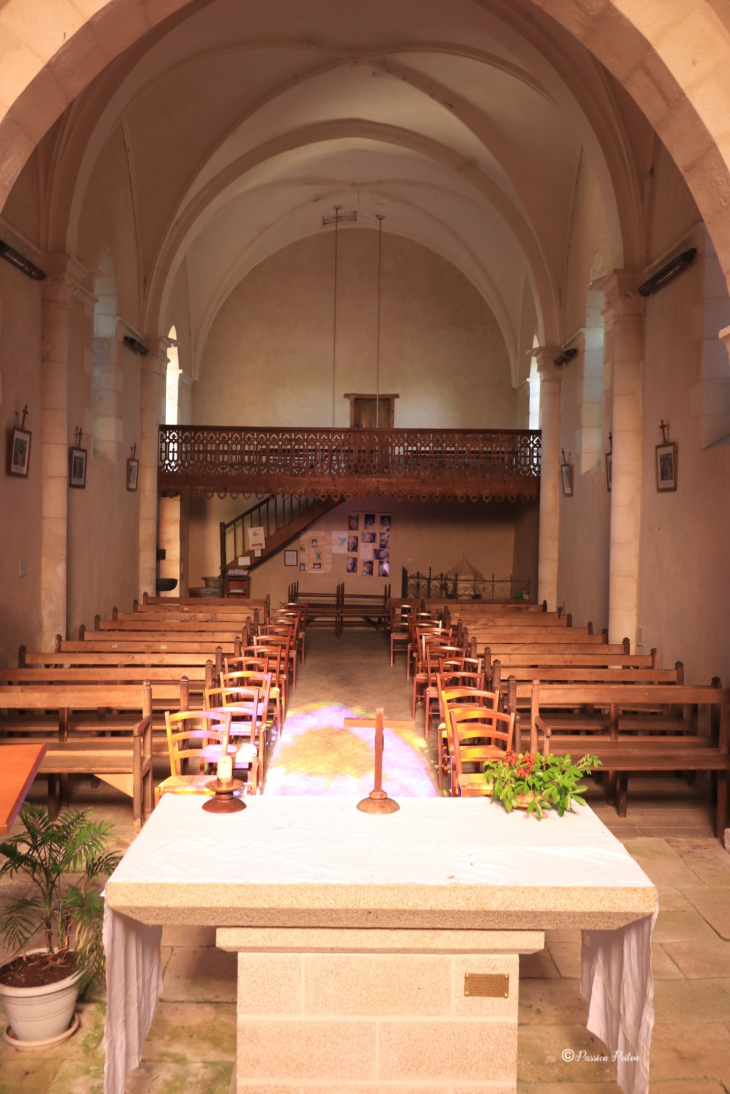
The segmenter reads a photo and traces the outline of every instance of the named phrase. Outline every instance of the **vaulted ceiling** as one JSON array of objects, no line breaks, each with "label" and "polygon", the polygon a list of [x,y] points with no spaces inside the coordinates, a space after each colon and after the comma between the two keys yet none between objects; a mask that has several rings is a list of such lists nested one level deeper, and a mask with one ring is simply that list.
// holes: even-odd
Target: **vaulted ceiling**
[{"label": "vaulted ceiling", "polygon": [[635,260],[641,231],[641,206],[635,156],[624,116],[627,108],[604,69],[573,39],[525,0],[373,0],[359,4],[341,0],[218,0],[192,4],[143,38],[116,60],[66,112],[57,136],[48,248],[74,253],[86,188],[101,148],[120,123],[124,129],[134,188],[146,332],[167,333],[170,292],[182,264],[186,263],[194,341],[199,357],[215,315],[235,284],[268,255],[305,236],[324,231],[322,220],[337,205],[357,212],[357,225],[374,228],[382,215],[385,229],[418,241],[451,261],[471,280],[495,312],[515,368],[525,287],[532,294],[540,339],[558,344],[563,336],[561,307],[578,158],[587,155],[601,191],[616,267]]}]

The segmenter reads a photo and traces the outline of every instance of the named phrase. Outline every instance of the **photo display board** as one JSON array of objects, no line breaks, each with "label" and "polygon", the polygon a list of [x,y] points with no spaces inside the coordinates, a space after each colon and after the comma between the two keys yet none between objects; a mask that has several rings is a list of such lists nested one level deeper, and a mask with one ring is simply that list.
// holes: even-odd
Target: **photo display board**
[{"label": "photo display board", "polygon": [[382,513],[348,513],[346,573],[349,575],[390,577],[391,515]]},{"label": "photo display board", "polygon": [[332,573],[332,531],[315,531],[310,533],[303,533],[300,538],[299,557],[299,571],[307,573]]}]

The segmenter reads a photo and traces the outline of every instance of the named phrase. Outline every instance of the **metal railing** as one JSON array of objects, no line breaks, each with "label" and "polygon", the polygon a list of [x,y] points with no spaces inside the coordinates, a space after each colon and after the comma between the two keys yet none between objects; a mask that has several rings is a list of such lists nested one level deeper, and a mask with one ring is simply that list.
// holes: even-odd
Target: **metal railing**
[{"label": "metal railing", "polygon": [[513,576],[497,579],[495,575],[490,578],[482,578],[440,573],[435,575],[430,567],[427,573],[416,572],[408,573],[407,568],[403,567],[401,593],[402,598],[447,599],[472,598],[495,602],[502,602],[517,599],[530,600],[530,579],[524,579]]},{"label": "metal railing", "polygon": [[540,430],[312,429],[201,426],[161,426],[159,433],[159,487],[162,495],[196,492],[223,494],[352,497],[367,495],[417,499],[437,498],[530,500],[538,497],[540,473]]}]

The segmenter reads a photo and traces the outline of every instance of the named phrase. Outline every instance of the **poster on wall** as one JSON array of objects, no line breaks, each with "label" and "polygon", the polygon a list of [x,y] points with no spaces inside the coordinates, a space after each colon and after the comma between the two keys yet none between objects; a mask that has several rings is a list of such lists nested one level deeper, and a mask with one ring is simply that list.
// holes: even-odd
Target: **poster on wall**
[{"label": "poster on wall", "polygon": [[332,573],[333,533],[330,531],[315,531],[310,533],[305,533],[300,537],[299,558],[299,571],[307,573]]},{"label": "poster on wall", "polygon": [[348,550],[348,543],[349,535],[348,531],[332,531],[332,554],[347,554]]},{"label": "poster on wall", "polygon": [[348,521],[346,573],[354,575],[388,577],[390,573],[390,555],[391,515],[375,513],[349,513]]}]

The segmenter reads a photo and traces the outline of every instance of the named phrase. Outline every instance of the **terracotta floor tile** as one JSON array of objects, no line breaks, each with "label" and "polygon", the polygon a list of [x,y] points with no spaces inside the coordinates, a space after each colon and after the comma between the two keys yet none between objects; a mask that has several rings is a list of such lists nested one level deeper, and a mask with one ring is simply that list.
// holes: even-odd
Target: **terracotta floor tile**
[{"label": "terracotta floor tile", "polygon": [[[518,1046],[518,1075],[520,1080],[565,1083],[614,1083],[613,1091],[618,1092],[611,1063],[589,1058],[607,1055],[606,1047],[580,1023],[574,1024],[563,1023],[554,1025],[548,1024],[539,1024],[520,1026]],[[575,1054],[572,1060],[566,1061],[563,1054],[570,1050]]]},{"label": "terracotta floor tile", "polygon": [[547,947],[562,978],[581,978],[581,944],[570,942],[550,942]]},{"label": "terracotta floor tile", "polygon": [[668,980],[658,981],[655,985],[655,1019],[657,1023],[673,1023],[684,1022],[688,1024],[718,1022],[730,1022],[730,978],[719,979],[687,980]]},{"label": "terracotta floor tile", "polygon": [[700,946],[692,942],[675,941],[665,943],[663,948],[681,971],[682,975],[689,979],[704,979],[714,977],[730,977],[730,942],[719,939],[703,942]]},{"label": "terracotta floor tile", "polygon": [[671,1080],[677,1083],[687,1079],[727,1080],[730,1075],[730,1030],[721,1023],[692,1024],[690,1035],[684,1022],[674,1023],[657,1023],[653,1032],[650,1066],[653,1081]]},{"label": "terracotta floor tile", "polygon": [[35,1054],[21,1054],[9,1048],[9,1054],[0,1056],[0,1094],[46,1094],[52,1081],[62,1066],[62,1061],[40,1058]]},{"label": "terracotta floor tile", "polygon": [[723,940],[730,940],[730,895],[726,888],[703,888],[701,889],[686,889],[685,893],[692,904]]},{"label": "terracotta floor tile", "polygon": [[162,999],[166,1002],[235,1002],[237,990],[237,954],[221,951],[214,946],[202,948],[181,947],[174,950],[165,970]]},{"label": "terracotta floor tile", "polygon": [[711,942],[716,940],[717,936],[711,927],[694,907],[689,906],[678,908],[667,912],[659,911],[653,937],[656,942],[663,943],[667,941],[691,941],[697,944],[702,944],[707,941]]}]

